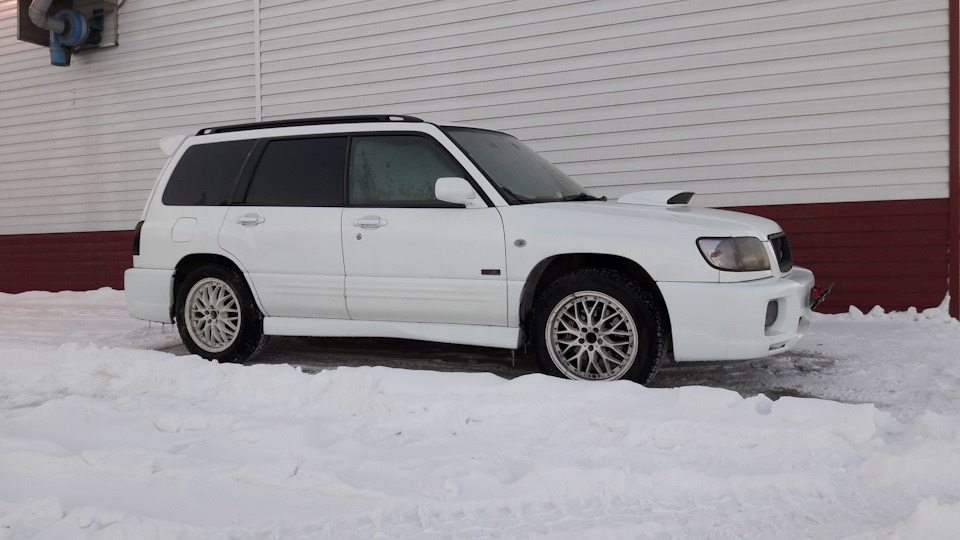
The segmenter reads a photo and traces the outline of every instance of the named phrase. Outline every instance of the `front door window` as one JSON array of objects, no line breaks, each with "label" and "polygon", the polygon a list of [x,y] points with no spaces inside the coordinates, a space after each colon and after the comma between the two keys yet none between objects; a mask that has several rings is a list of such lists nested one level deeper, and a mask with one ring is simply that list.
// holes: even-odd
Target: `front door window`
[{"label": "front door window", "polygon": [[456,206],[436,199],[434,190],[437,179],[443,177],[465,177],[465,172],[441,146],[426,138],[413,135],[384,135],[380,136],[361,136],[353,138],[349,163],[349,204],[356,206],[446,207]]}]

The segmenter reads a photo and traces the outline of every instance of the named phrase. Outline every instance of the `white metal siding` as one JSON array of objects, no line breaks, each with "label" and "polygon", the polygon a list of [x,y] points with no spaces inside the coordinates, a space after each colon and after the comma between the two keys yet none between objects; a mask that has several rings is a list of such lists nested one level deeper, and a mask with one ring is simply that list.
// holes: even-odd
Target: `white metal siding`
[{"label": "white metal siding", "polygon": [[118,46],[75,55],[71,68],[50,67],[47,50],[16,41],[15,1],[0,0],[0,234],[131,229],[163,160],[156,143],[160,137],[218,124],[262,119],[376,112],[412,114],[506,130],[524,139],[593,190],[613,197],[642,188],[678,187],[698,192],[697,205],[726,206],[947,197],[948,125],[948,0],[489,0],[137,0],[120,8]]},{"label": "white metal siding", "polygon": [[76,53],[69,68],[51,66],[47,49],[16,41],[16,1],[0,1],[0,221],[1,234],[121,230],[131,230],[136,223],[164,158],[157,141],[165,135],[194,132],[199,124],[247,121],[254,119],[253,13],[250,3],[221,0],[145,1],[126,2],[120,9],[119,46]]},{"label": "white metal siding", "polygon": [[457,121],[507,130],[524,139],[597,193],[617,196],[642,188],[676,187],[698,192],[697,204],[724,206],[947,197],[948,127],[948,0],[853,0],[523,1],[479,2],[470,0],[333,2],[262,0],[262,97],[264,118],[384,111]]}]

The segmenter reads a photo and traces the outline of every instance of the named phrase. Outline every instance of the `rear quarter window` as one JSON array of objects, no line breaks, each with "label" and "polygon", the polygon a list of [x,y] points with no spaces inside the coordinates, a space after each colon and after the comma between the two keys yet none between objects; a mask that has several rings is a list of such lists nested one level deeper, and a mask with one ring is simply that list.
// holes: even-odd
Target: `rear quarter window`
[{"label": "rear quarter window", "polygon": [[195,145],[187,149],[177,164],[165,188],[162,199],[163,205],[174,206],[213,206],[226,205],[230,203],[240,172],[256,141],[252,140],[244,140]]}]

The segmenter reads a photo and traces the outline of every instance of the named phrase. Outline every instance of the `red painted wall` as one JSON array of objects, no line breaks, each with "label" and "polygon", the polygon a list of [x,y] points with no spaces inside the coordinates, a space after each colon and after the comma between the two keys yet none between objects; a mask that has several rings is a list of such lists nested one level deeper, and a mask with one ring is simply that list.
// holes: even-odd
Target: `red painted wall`
[{"label": "red painted wall", "polygon": [[0,236],[0,291],[14,293],[35,290],[57,291],[66,290],[92,290],[102,287],[123,288],[123,271],[132,266],[133,231],[113,231],[106,232],[68,233]]},{"label": "red painted wall", "polygon": [[949,3],[949,113],[949,198],[950,202],[949,235],[950,256],[949,261],[951,275],[950,288],[950,315],[960,320],[960,3],[953,1]]},{"label": "red painted wall", "polygon": [[836,283],[833,291],[817,311],[828,313],[846,312],[851,304],[865,312],[878,305],[889,311],[902,311],[912,306],[923,309],[940,305],[948,291],[949,199],[889,201],[741,207],[733,209],[776,220],[787,233],[793,253],[795,264],[812,269],[819,284]]}]

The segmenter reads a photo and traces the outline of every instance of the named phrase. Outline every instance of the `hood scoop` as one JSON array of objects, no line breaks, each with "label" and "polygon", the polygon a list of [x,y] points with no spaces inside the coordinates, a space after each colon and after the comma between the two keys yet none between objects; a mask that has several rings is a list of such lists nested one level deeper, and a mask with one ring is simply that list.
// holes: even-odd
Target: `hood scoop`
[{"label": "hood scoop", "polygon": [[687,205],[694,195],[694,192],[687,192],[675,190],[649,190],[631,193],[623,196],[618,199],[618,203],[654,206],[666,206]]}]

